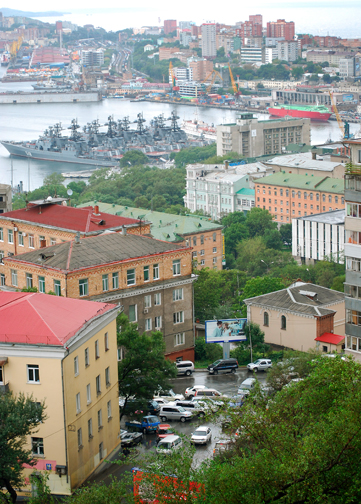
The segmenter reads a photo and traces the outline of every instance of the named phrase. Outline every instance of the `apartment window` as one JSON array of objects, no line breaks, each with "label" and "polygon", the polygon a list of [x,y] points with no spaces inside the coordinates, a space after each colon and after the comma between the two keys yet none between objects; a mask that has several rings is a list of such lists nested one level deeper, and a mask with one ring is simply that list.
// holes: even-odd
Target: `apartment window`
[{"label": "apartment window", "polygon": [[74,373],[76,377],[79,373],[79,360],[77,355],[74,359]]},{"label": "apartment window", "polygon": [[101,379],[100,375],[97,375],[96,378],[96,392],[97,396],[101,394]]},{"label": "apartment window", "polygon": [[56,239],[54,238],[50,238],[50,244],[51,246],[56,245]]},{"label": "apartment window", "polygon": [[313,200],[313,193],[310,193],[309,196],[310,200]]},{"label": "apartment window", "polygon": [[217,253],[217,247],[213,247],[213,253]]},{"label": "apartment window", "polygon": [[98,420],[98,429],[101,429],[103,427],[102,416],[102,410],[100,410],[102,409],[98,410],[97,416]]},{"label": "apartment window", "polygon": [[29,248],[35,248],[34,243],[34,236],[33,234],[29,234],[28,237],[28,242]]},{"label": "apartment window", "polygon": [[97,360],[100,356],[99,345],[99,340],[96,340],[95,343],[95,357]]},{"label": "apartment window", "polygon": [[88,438],[89,440],[93,438],[93,432],[92,419],[89,419],[88,422]]},{"label": "apartment window", "polygon": [[217,257],[213,257],[212,263],[213,263],[214,266],[217,262]]},{"label": "apartment window", "polygon": [[269,325],[269,316],[268,312],[264,312],[264,323],[263,325],[268,327]]},{"label": "apartment window", "polygon": [[173,276],[176,276],[181,274],[181,267],[180,260],[173,260]]},{"label": "apartment window", "polygon": [[102,460],[103,458],[103,443],[102,441],[99,445],[99,460]]},{"label": "apartment window", "polygon": [[286,330],[286,318],[283,314],[281,317],[281,328],[282,330]]},{"label": "apartment window", "polygon": [[45,241],[45,245],[46,245],[46,241],[45,236],[39,236],[39,245],[41,246],[42,241]]},{"label": "apartment window", "polygon": [[128,269],[127,272],[127,285],[135,285],[136,282],[135,269]]},{"label": "apartment window", "polygon": [[[197,238],[195,235],[193,238],[193,246],[196,246],[197,244]],[[223,198],[222,201],[223,203]]]},{"label": "apartment window", "polygon": [[137,320],[137,305],[135,304],[129,306],[129,313],[128,317],[130,322],[136,322]]},{"label": "apartment window", "polygon": [[38,288],[40,293],[45,293],[45,277],[41,276],[38,276]]},{"label": "apartment window", "polygon": [[335,196],[335,203],[338,204],[338,196]]},{"label": "apartment window", "polygon": [[202,259],[200,265],[203,266],[205,265],[205,261],[206,260]]},{"label": "apartment window", "polygon": [[174,324],[183,323],[184,321],[184,312],[182,311],[177,312],[173,313],[173,322]]},{"label": "apartment window", "polygon": [[108,275],[102,275],[102,287],[103,291],[107,291],[109,290],[109,286]]},{"label": "apartment window", "polygon": [[107,403],[107,415],[109,421],[112,417],[111,408],[111,403],[110,399]]},{"label": "apartment window", "polygon": [[173,289],[173,301],[183,300],[183,288]]},{"label": "apartment window", "polygon": [[112,289],[118,289],[119,287],[119,273],[117,272],[113,273],[112,274]]},{"label": "apartment window", "polygon": [[174,346],[176,346],[183,345],[185,341],[185,334],[184,332],[182,333],[175,334],[174,339]]},{"label": "apartment window", "polygon": [[80,297],[89,295],[88,294],[88,279],[83,279],[79,280],[79,293]]},{"label": "apartment window", "polygon": [[43,438],[33,437],[31,439],[32,450],[32,454],[35,455],[39,456],[44,455],[44,447]]},{"label": "apartment window", "polygon": [[21,231],[20,233],[19,231],[18,236],[19,246],[24,246],[24,237]]},{"label": "apartment window", "polygon": [[110,369],[108,366],[105,370],[105,377],[106,387],[109,387],[110,385]]},{"label": "apartment window", "polygon": [[26,287],[28,288],[32,288],[33,286],[33,278],[32,274],[28,273],[26,273]]},{"label": "apartment window", "polygon": [[3,229],[4,228],[0,227],[0,241],[4,241],[3,236]]},{"label": "apartment window", "polygon": [[0,368],[0,384],[3,385],[4,383],[3,371],[3,367],[1,365]]},{"label": "apartment window", "polygon": [[91,387],[90,383],[88,384],[87,384],[86,388],[87,400],[87,404],[90,404],[91,402]]},{"label": "apartment window", "polygon": [[89,348],[87,348],[89,347],[85,348],[84,354],[85,360],[85,367],[88,367],[89,365]]},{"label": "apartment window", "polygon": [[124,349],[122,348],[117,348],[117,359],[118,361],[122,361],[124,357]]},{"label": "apartment window", "polygon": [[316,201],[320,201],[320,196],[317,192],[316,197]]},{"label": "apartment window", "polygon": [[154,305],[157,306],[161,305],[161,293],[155,293],[154,296]]},{"label": "apartment window", "polygon": [[17,287],[18,285],[17,270],[11,270],[11,280],[12,286],[13,286]]},{"label": "apartment window", "polygon": [[28,383],[40,383],[39,366],[40,365],[27,365],[27,379]]},{"label": "apartment window", "polygon": [[341,197],[341,202],[343,206],[344,203],[344,197]]},{"label": "apartment window", "polygon": [[76,412],[78,415],[81,411],[80,397],[80,393],[77,393],[76,396]]},{"label": "apartment window", "polygon": [[200,252],[200,255],[203,256],[205,255],[205,252],[203,248]]},{"label": "apartment window", "polygon": [[200,239],[200,243],[203,244],[204,244],[204,235],[201,235]]},{"label": "apartment window", "polygon": [[322,196],[322,201],[325,202],[326,200],[326,196],[324,193]]},{"label": "apartment window", "polygon": [[346,212],[349,217],[361,218],[361,205],[353,203],[347,203],[346,208]]},{"label": "apartment window", "polygon": [[8,229],[8,242],[9,244],[13,244],[14,242],[14,234],[13,229]]},{"label": "apartment window", "polygon": [[144,308],[146,308],[146,309],[151,307],[151,295],[146,295],[144,298]]},{"label": "apartment window", "polygon": [[149,270],[149,266],[144,266],[143,270],[144,282],[145,282],[149,281],[150,277]]},{"label": "apartment window", "polygon": [[162,325],[162,316],[156,316],[155,319],[155,329],[157,330],[161,329]]},{"label": "apartment window", "polygon": [[146,320],[145,318],[145,331],[149,331],[152,330],[152,320],[151,318],[147,318]]},{"label": "apartment window", "polygon": [[330,194],[328,197],[328,202],[331,203],[332,203],[332,197]]},{"label": "apartment window", "polygon": [[214,232],[213,235],[213,242],[216,242],[216,232]]},{"label": "apartment window", "polygon": [[295,192],[293,189],[292,194],[292,198],[296,197],[295,196]]},{"label": "apartment window", "polygon": [[159,279],[159,264],[154,264],[153,267],[153,280],[155,280]]}]

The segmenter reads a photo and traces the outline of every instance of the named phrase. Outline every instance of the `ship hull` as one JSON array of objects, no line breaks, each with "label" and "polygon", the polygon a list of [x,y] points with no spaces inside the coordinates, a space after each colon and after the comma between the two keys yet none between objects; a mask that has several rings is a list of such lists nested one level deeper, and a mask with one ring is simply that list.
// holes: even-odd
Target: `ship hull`
[{"label": "ship hull", "polygon": [[296,118],[308,118],[315,121],[328,121],[332,113],[322,113],[315,111],[310,110],[294,109],[280,108],[276,108],[268,107],[268,111],[270,115],[278,117],[283,117],[288,116]]},{"label": "ship hull", "polygon": [[64,163],[68,163],[97,166],[101,167],[104,166],[118,166],[118,161],[105,160],[88,158],[83,158],[66,154],[65,152],[59,152],[61,153],[35,149],[29,147],[2,141],[1,143],[8,151],[12,156],[22,157],[39,160],[52,161]]}]

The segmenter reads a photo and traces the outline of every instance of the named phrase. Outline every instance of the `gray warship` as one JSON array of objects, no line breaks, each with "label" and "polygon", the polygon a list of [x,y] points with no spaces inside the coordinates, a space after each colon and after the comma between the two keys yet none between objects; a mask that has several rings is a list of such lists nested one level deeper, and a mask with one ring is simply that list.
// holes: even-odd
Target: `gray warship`
[{"label": "gray warship", "polygon": [[[174,111],[167,120],[162,114],[153,118],[150,122],[149,127],[145,126],[145,120],[142,113],[138,114],[136,120],[131,122],[128,116],[116,121],[110,116],[105,124],[101,125],[97,119],[81,127],[76,119],[71,120],[71,124],[67,129],[71,131],[69,136],[62,135],[64,129],[60,122],[50,127],[36,140],[26,142],[0,141],[12,156],[24,157],[41,160],[73,163],[85,165],[93,165],[101,167],[118,166],[120,158],[129,150],[136,150],[146,154],[151,161],[168,160],[171,152],[177,152],[183,148],[193,146],[204,146],[210,142],[203,138],[195,139],[188,139],[186,134],[178,125],[177,121],[179,118]],[[100,131],[105,127],[107,131]],[[136,127],[130,127],[136,123]],[[169,121],[169,125],[165,124]]]}]

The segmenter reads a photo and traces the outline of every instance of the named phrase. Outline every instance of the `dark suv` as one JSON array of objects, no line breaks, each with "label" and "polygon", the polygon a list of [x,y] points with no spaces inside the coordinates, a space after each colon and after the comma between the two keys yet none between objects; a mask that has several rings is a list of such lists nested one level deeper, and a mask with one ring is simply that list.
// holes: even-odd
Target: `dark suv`
[{"label": "dark suv", "polygon": [[238,364],[237,360],[233,358],[228,358],[230,359],[220,359],[216,361],[212,364],[208,365],[208,372],[211,374],[217,374],[220,372],[226,372],[235,373],[237,368],[238,368]]}]

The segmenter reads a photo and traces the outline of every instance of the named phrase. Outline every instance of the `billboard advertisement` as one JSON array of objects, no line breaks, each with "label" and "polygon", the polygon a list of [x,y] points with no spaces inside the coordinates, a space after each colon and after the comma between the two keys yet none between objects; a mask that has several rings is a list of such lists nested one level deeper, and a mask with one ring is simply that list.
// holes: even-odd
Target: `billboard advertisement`
[{"label": "billboard advertisement", "polygon": [[354,101],[353,100],[353,94],[344,94],[342,97],[344,102]]},{"label": "billboard advertisement", "polygon": [[244,330],[244,328],[247,322],[247,318],[243,318],[239,319],[234,319],[212,320],[205,321],[205,337],[206,343],[218,343],[231,342],[244,341],[247,339]]}]

